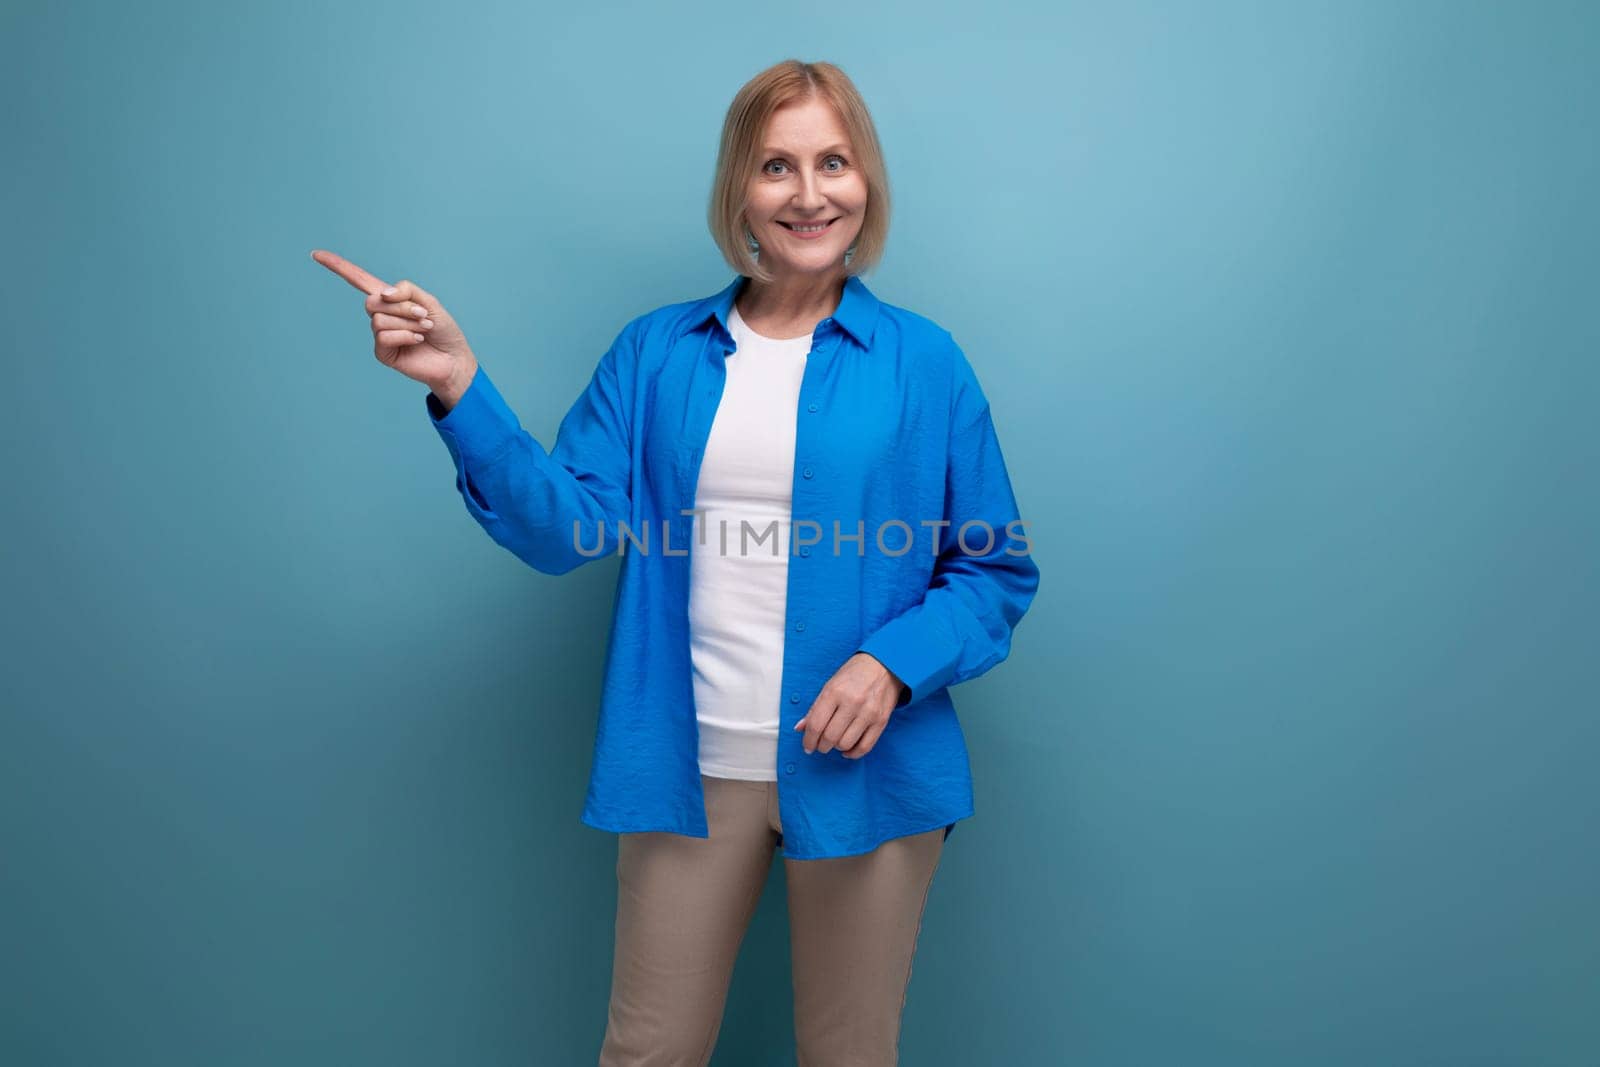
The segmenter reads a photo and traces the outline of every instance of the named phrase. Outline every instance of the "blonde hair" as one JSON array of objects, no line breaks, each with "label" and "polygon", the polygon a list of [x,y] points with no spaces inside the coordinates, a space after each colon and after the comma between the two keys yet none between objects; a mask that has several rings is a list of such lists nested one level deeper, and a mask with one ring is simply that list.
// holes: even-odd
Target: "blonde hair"
[{"label": "blonde hair", "polygon": [[759,164],[766,128],[773,114],[785,105],[819,99],[831,105],[848,133],[857,166],[866,180],[868,195],[863,223],[845,266],[846,276],[867,272],[881,259],[888,234],[890,203],[888,177],[874,123],[865,102],[847,75],[838,67],[826,62],[805,63],[791,58],[767,68],[748,81],[736,94],[725,116],[708,210],[708,226],[727,263],[738,273],[766,283],[773,280],[749,248],[744,216],[749,183]]}]

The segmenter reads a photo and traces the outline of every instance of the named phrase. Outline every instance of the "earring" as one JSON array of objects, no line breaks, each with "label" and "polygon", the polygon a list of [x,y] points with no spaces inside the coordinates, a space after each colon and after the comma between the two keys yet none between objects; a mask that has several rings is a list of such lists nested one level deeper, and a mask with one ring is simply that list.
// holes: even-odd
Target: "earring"
[{"label": "earring", "polygon": [[760,246],[758,241],[754,237],[750,230],[746,227],[744,231],[748,248],[752,255],[758,255]]}]

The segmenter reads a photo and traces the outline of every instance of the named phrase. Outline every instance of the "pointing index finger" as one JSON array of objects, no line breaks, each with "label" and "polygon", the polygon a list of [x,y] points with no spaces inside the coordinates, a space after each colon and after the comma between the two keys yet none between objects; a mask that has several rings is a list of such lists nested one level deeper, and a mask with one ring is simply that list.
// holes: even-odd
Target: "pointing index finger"
[{"label": "pointing index finger", "polygon": [[320,249],[312,250],[311,258],[337,274],[359,290],[369,295],[375,295],[389,286],[385,282],[351,262],[336,254]]}]

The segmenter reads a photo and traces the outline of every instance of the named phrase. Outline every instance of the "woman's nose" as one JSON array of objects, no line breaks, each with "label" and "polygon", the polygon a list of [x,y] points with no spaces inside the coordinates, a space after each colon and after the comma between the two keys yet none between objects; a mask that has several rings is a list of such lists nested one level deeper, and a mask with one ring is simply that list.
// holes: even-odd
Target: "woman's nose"
[{"label": "woman's nose", "polygon": [[801,180],[801,189],[797,195],[796,202],[797,206],[804,207],[819,205],[823,202],[818,181],[815,175],[804,175]]}]

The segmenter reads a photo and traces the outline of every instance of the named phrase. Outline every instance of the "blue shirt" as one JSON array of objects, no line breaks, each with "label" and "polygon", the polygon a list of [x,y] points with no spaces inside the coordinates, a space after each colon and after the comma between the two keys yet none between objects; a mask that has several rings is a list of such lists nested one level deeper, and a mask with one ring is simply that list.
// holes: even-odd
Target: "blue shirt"
[{"label": "blue shirt", "polygon": [[[986,399],[972,367],[951,334],[930,319],[876,298],[858,276],[848,276],[836,312],[816,325],[798,399],[776,777],[784,857],[809,860],[868,852],[887,839],[953,825],[974,812],[966,744],[948,687],[986,672],[1008,656],[1013,631],[1035,595],[1038,578]],[[612,832],[661,831],[708,837],[698,752],[688,621],[689,553],[699,534],[717,537],[693,511],[700,464],[726,377],[725,357],[737,349],[727,323],[744,275],[713,296],[662,306],[625,324],[564,419],[549,452],[523,428],[480,364],[460,401],[447,414],[433,393],[426,397],[427,412],[455,463],[456,485],[469,512],[493,540],[541,573],[562,574],[604,554],[622,556],[603,674],[603,688],[583,823]],[[795,728],[830,677],[858,650],[871,654],[904,683],[900,701],[871,751],[859,759],[805,749]]]}]

